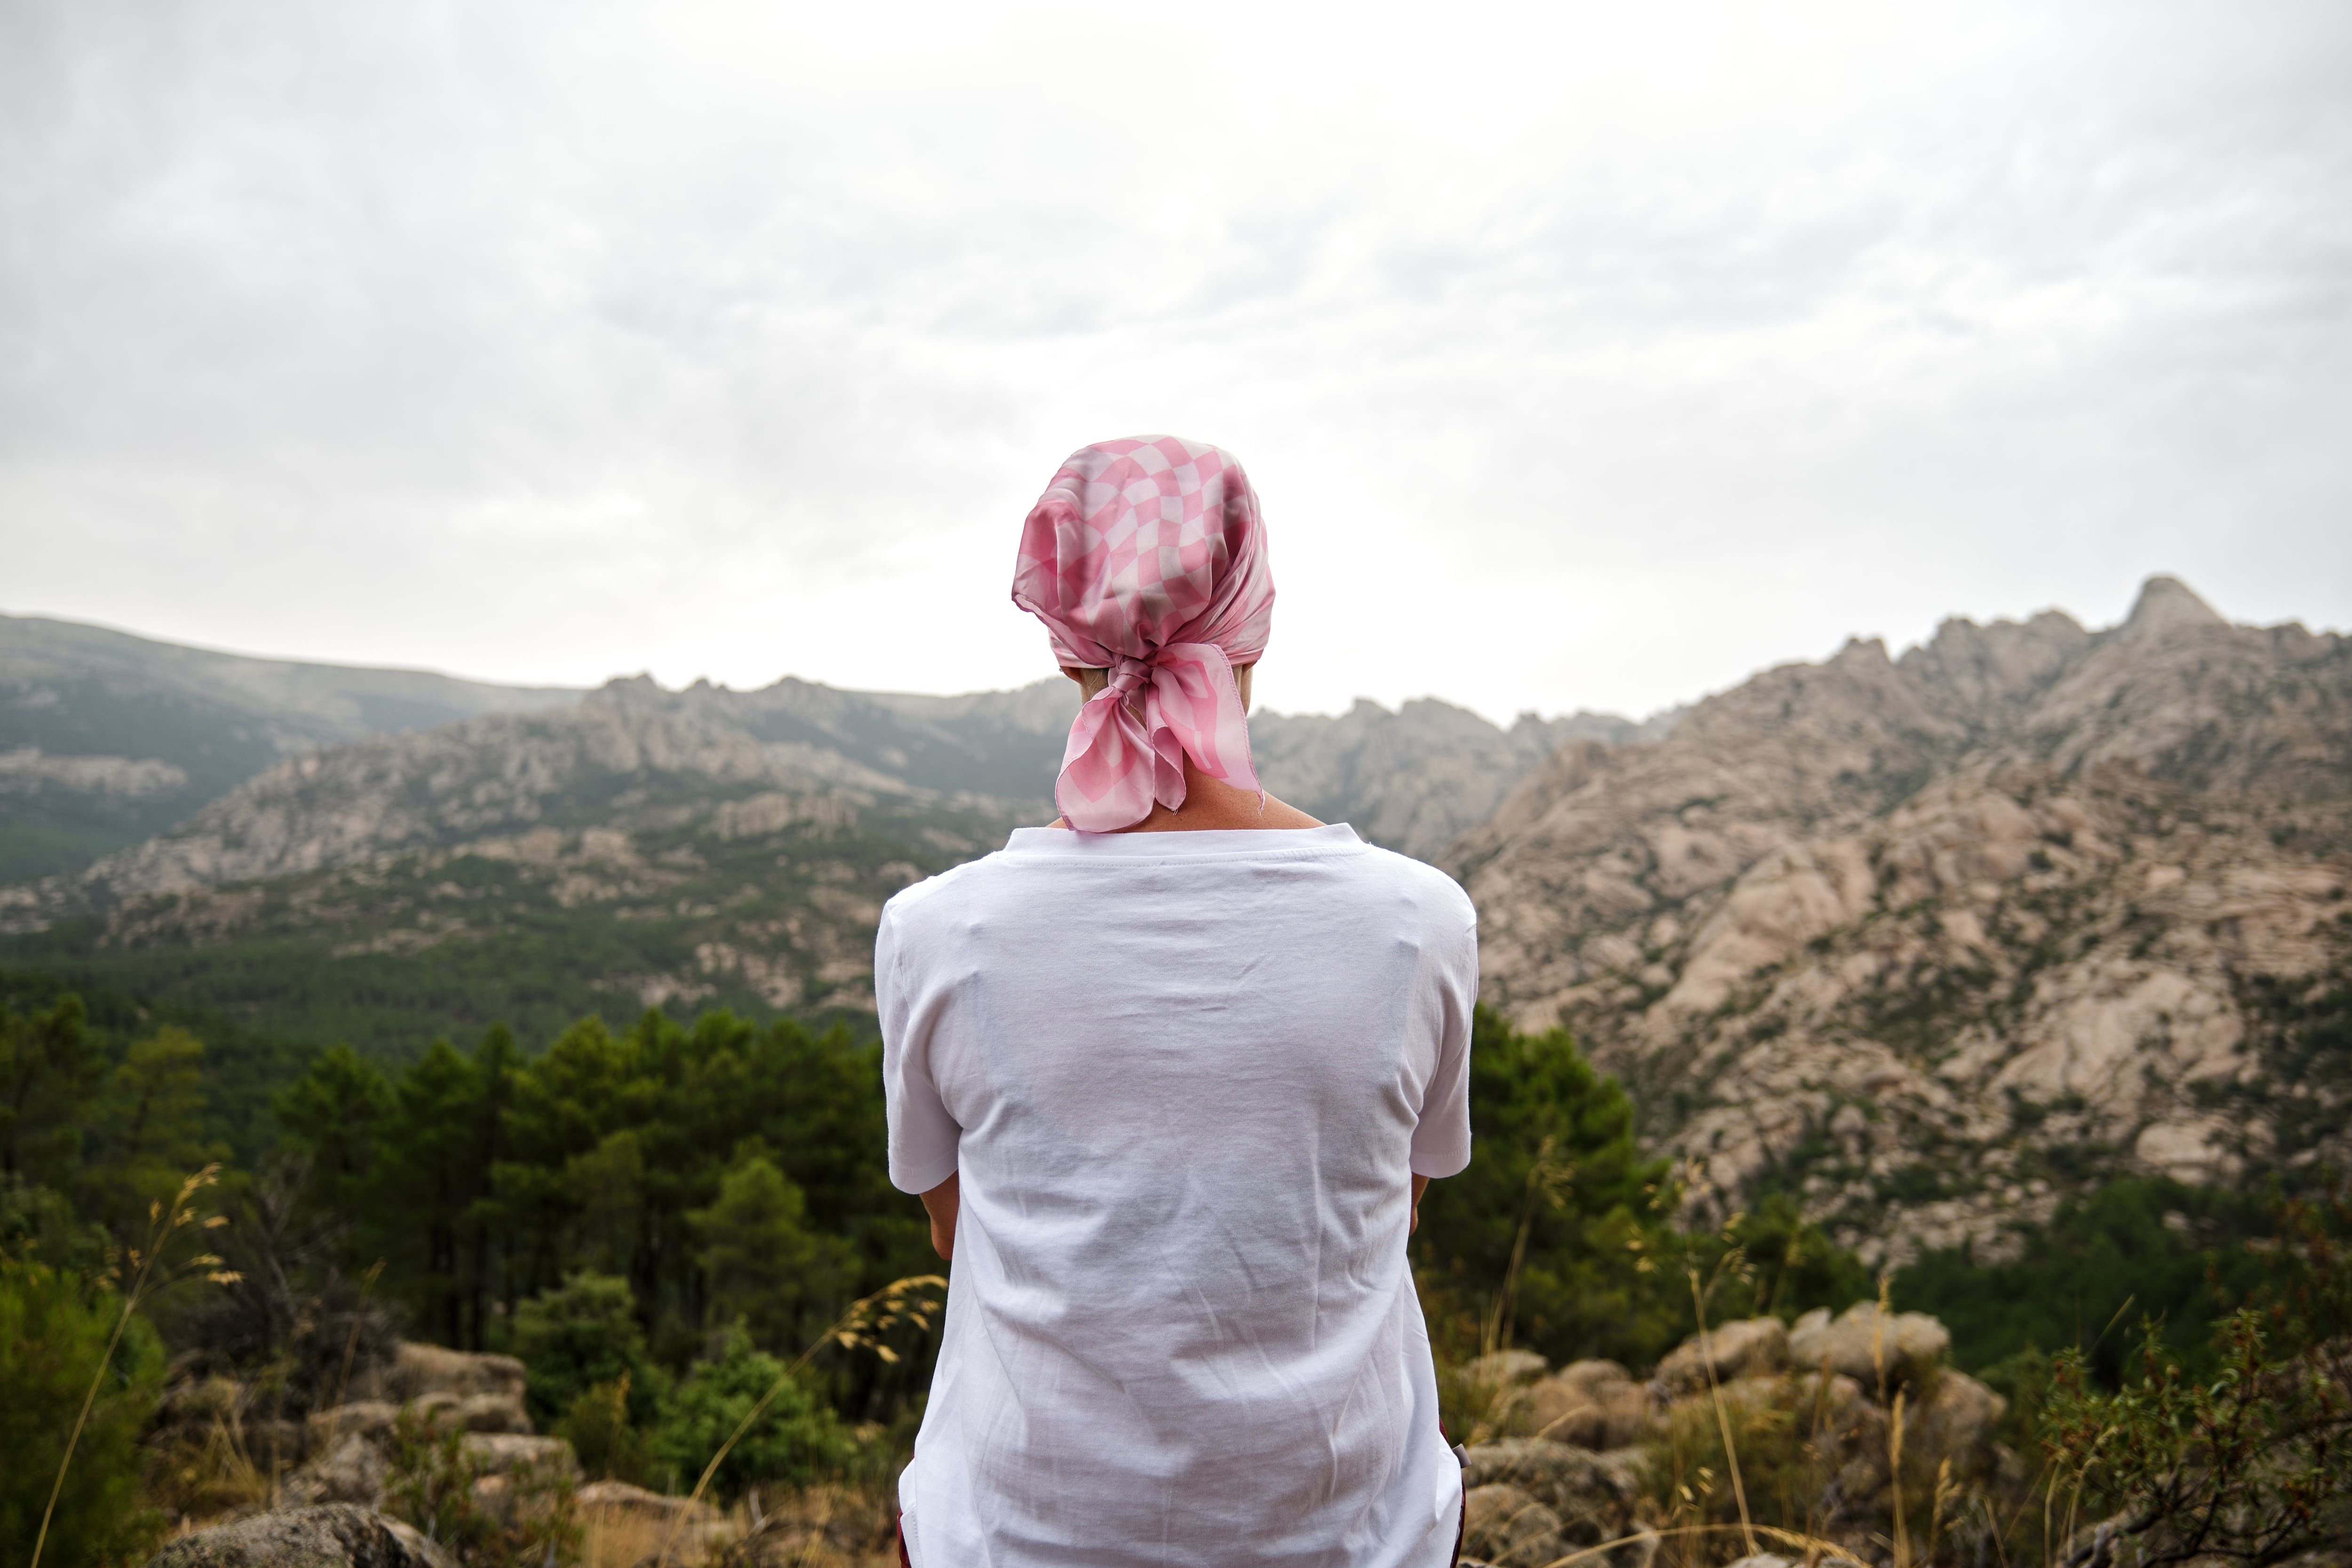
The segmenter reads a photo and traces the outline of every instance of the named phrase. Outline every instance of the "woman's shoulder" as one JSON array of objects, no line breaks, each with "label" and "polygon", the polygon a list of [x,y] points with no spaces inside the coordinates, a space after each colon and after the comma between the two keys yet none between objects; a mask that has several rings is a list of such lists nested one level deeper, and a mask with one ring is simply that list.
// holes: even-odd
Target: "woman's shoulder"
[{"label": "woman's shoulder", "polygon": [[1475,922],[1475,907],[1461,884],[1446,872],[1424,861],[1366,842],[1367,854],[1360,859],[1365,874],[1382,878],[1432,915]]},{"label": "woman's shoulder", "polygon": [[907,885],[887,899],[882,907],[882,921],[900,924],[921,918],[925,910],[944,901],[953,902],[958,888],[968,883],[991,862],[1001,858],[1003,852],[1000,850],[959,864]]}]

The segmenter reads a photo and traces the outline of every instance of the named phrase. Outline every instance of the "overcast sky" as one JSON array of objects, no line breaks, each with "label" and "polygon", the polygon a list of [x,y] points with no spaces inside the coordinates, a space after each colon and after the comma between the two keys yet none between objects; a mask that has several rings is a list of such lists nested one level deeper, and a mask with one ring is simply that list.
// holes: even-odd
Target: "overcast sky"
[{"label": "overcast sky", "polygon": [[1238,454],[1265,498],[1281,597],[1259,700],[1292,710],[1434,693],[1487,711],[1656,709],[1861,635],[1916,642],[1944,616],[2121,617],[2143,575],[2179,574],[2232,619],[2352,627],[2352,5],[2274,4],[1039,7],[555,3],[343,5],[0,0],[0,611],[65,616],[236,650],[577,684],[631,670],[753,687],[788,672],[843,684],[940,692],[1021,683],[1047,668],[1043,635],[1006,602],[1019,519],[1070,448],[1111,435],[1174,431]]}]

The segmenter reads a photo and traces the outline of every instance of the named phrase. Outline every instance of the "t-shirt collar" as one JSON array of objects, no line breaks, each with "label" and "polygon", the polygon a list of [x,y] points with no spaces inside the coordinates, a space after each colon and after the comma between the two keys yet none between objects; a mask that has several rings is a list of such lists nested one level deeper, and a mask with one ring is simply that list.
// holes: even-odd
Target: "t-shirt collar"
[{"label": "t-shirt collar", "polygon": [[1350,825],[1342,823],[1299,829],[1191,830],[1095,834],[1054,827],[1014,828],[1004,846],[1005,853],[1159,859],[1186,858],[1341,852],[1364,847]]}]

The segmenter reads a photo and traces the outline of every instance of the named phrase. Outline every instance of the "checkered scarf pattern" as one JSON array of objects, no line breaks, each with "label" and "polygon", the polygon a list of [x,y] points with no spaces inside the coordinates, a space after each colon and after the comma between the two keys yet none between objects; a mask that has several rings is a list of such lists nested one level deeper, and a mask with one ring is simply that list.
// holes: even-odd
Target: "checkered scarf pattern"
[{"label": "checkered scarf pattern", "polygon": [[1266,644],[1275,595],[1257,499],[1239,464],[1217,447],[1168,437],[1139,437],[1089,445],[1066,461],[1024,522],[1011,597],[1045,624],[1058,664],[1109,670],[1108,686],[1083,706],[1070,731],[1055,795],[1065,819],[1078,831],[1108,832],[1143,821],[1156,802],[1174,810],[1184,801],[1183,758],[1206,775],[1262,793],[1252,762],[1245,717],[1232,668],[1256,661]]}]

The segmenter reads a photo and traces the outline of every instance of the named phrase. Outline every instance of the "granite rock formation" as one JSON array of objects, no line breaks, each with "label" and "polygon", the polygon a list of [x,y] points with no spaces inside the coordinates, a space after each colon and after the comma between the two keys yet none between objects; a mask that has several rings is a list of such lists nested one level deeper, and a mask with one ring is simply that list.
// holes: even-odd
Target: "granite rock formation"
[{"label": "granite rock formation", "polygon": [[2352,1064],[2310,1058],[2308,1020],[2342,1006],[2352,915],[2352,642],[2333,634],[2230,626],[2177,581],[2154,578],[2122,626],[2093,634],[2057,612],[1981,627],[1958,620],[1896,660],[1877,642],[1853,642],[1826,664],[1783,666],[1697,705],[1655,746],[1564,745],[1448,857],[1481,910],[1486,994],[1525,1026],[1564,1022],[1637,1092],[1654,1141],[1684,1159],[1699,1203],[1731,1209],[1767,1179],[1801,1190],[1809,1209],[1873,1260],[1969,1241],[1998,1257],[2018,1226],[2044,1220],[2070,1182],[2131,1169],[2210,1182],[2263,1165],[2343,1162]]}]

